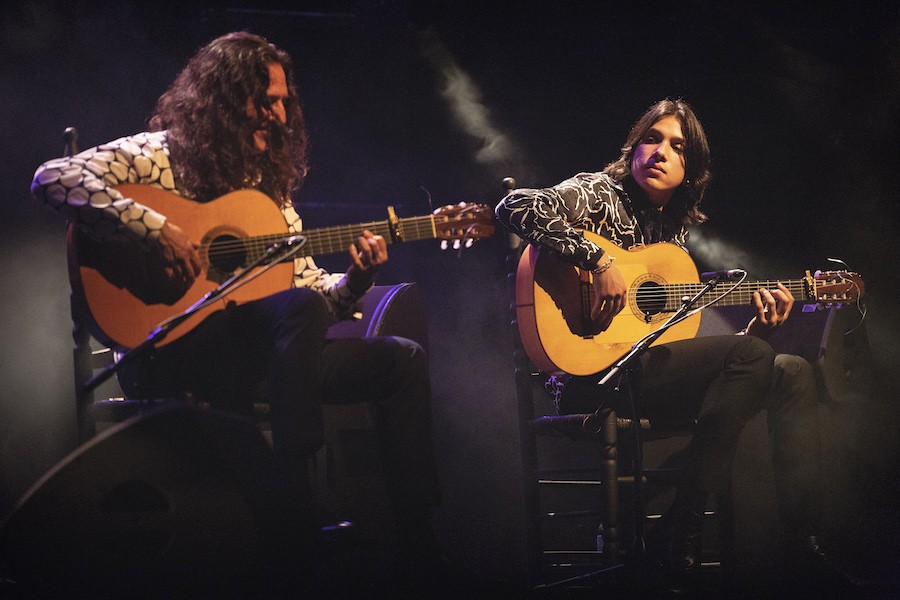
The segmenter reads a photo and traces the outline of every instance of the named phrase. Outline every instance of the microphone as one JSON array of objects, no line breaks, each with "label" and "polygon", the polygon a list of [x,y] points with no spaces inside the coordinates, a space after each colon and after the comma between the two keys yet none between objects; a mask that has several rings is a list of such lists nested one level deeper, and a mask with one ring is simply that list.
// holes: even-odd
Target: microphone
[{"label": "microphone", "polygon": [[302,246],[307,242],[306,237],[301,234],[295,234],[283,240],[284,245],[288,247],[292,247],[296,245]]},{"label": "microphone", "polygon": [[733,281],[738,280],[746,276],[746,271],[742,269],[728,269],[726,270],[721,270],[702,273],[700,277],[701,281],[708,281],[712,280],[721,281]]}]

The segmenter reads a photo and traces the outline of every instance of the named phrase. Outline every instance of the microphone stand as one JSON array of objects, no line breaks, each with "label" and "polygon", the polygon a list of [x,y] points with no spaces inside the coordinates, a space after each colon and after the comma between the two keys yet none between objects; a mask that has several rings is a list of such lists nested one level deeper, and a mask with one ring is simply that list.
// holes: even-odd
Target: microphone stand
[{"label": "microphone stand", "polygon": [[[628,407],[631,413],[631,428],[633,448],[633,463],[632,467],[634,492],[633,496],[635,525],[635,545],[639,557],[645,553],[644,526],[644,503],[642,493],[642,481],[643,477],[642,464],[642,446],[640,417],[637,412],[630,374],[634,362],[649,349],[652,344],[671,327],[688,317],[699,300],[717,285],[719,278],[710,278],[694,297],[683,296],[681,307],[660,327],[637,342],[630,351],[620,357],[597,384],[598,388],[607,389],[612,386],[615,391],[620,390],[623,380],[628,401]],[[592,415],[599,418],[600,408]]]},{"label": "microphone stand", "polygon": [[[299,234],[295,234],[271,245],[262,253],[260,257],[244,268],[234,273],[231,277],[209,292],[183,312],[164,321],[154,328],[143,342],[121,355],[119,359],[106,367],[100,372],[93,376],[82,385],[82,391],[87,394],[107,380],[125,364],[153,349],[157,343],[165,339],[171,331],[202,309],[224,297],[267,271],[277,264],[294,256],[305,245],[307,238]],[[253,272],[258,266],[262,268]]]}]

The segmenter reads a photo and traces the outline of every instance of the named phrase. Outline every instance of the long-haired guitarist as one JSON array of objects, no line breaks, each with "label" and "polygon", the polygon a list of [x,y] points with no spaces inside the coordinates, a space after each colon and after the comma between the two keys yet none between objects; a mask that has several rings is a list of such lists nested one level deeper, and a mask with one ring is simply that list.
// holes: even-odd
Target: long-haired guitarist
[{"label": "long-haired guitarist", "polygon": [[[135,397],[168,397],[188,391],[200,400],[227,409],[247,410],[262,382],[269,403],[275,455],[290,478],[298,509],[312,502],[308,459],[323,442],[322,403],[372,402],[375,406],[387,480],[397,517],[398,531],[407,566],[439,559],[430,518],[439,496],[432,444],[429,380],[424,350],[413,341],[396,338],[326,340],[326,328],[336,319],[351,317],[355,304],[372,286],[376,270],[389,259],[384,238],[363,230],[348,250],[351,265],[346,273],[327,273],[307,257],[294,259],[293,285],[276,294],[216,311],[185,335],[132,364],[120,378],[127,391]],[[47,162],[37,170],[32,187],[33,196],[62,214],[92,240],[110,244],[96,259],[99,263],[120,261],[122,244],[139,248],[145,260],[127,266],[152,302],[172,303],[198,282],[205,262],[199,251],[201,242],[185,233],[191,226],[120,192],[122,184],[141,184],[179,195],[187,202],[210,203],[235,190],[254,189],[264,193],[283,214],[283,231],[300,232],[301,223],[290,198],[306,176],[307,135],[289,55],[258,35],[241,32],[220,36],[198,51],[159,100],[148,132],[131,135],[70,156]],[[302,572],[298,563],[290,571]]]},{"label": "long-haired guitarist", "polygon": [[[656,345],[643,354],[634,375],[638,410],[655,425],[679,427],[697,421],[689,450],[688,475],[654,540],[663,563],[675,572],[690,573],[699,568],[701,517],[710,494],[728,498],[731,467],[739,436],[747,420],[765,407],[774,436],[773,456],[789,574],[798,582],[822,581],[822,570],[835,574],[816,537],[815,504],[818,461],[817,396],[811,365],[800,357],[776,355],[764,337],[787,319],[795,298],[781,283],[777,288],[760,290],[753,295],[756,313],[742,335],[697,338]],[[593,299],[588,308],[594,334],[603,335],[628,302],[626,283],[613,251],[605,251],[584,232],[602,237],[621,248],[620,255],[637,246],[666,241],[684,247],[689,227],[707,220],[699,207],[710,180],[710,151],[705,132],[691,107],[685,101],[665,99],[654,104],[633,124],[618,159],[599,172],[580,173],[548,189],[513,189],[495,208],[499,221],[535,247],[562,262],[590,273]],[[568,380],[559,398],[561,412],[592,412],[598,405],[595,384],[599,377],[580,374]],[[550,286],[555,278],[547,277],[545,283]]]}]

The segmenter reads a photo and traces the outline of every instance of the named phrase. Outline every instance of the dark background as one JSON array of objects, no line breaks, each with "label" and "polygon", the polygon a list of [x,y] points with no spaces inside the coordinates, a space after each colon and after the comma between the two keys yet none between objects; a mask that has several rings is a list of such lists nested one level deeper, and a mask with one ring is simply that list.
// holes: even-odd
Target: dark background
[{"label": "dark background", "polygon": [[[144,129],[157,97],[198,47],[224,32],[242,28],[264,35],[293,55],[312,142],[312,169],[300,195],[300,211],[308,227],[381,218],[390,203],[402,217],[427,213],[432,206],[463,201],[494,204],[502,197],[501,178],[512,175],[523,186],[549,186],[581,170],[597,170],[616,157],[630,124],[651,103],[663,97],[683,97],[695,107],[713,147],[715,178],[704,207],[711,220],[693,238],[692,250],[700,268],[744,267],[754,279],[801,276],[806,269],[833,268],[827,257],[840,258],[866,279],[867,327],[874,354],[876,425],[868,434],[882,454],[860,465],[861,477],[878,480],[876,501],[894,506],[897,429],[898,331],[898,176],[900,172],[900,19],[887,3],[845,3],[844,7],[736,4],[700,1],[594,3],[590,9],[560,8],[561,3],[398,2],[220,2],[215,10],[197,2],[155,3],[122,2],[102,10],[90,2],[24,2],[4,7],[0,32],[0,131],[2,135],[0,294],[0,515],[6,515],[31,484],[75,447],[68,302],[63,220],[30,198],[29,185],[37,165],[61,154],[63,128],[77,125],[82,149]],[[420,281],[428,301],[438,458],[446,494],[437,522],[449,552],[469,566],[504,578],[519,579],[523,567],[521,478],[505,282],[505,238],[501,235],[462,253],[440,250],[435,242],[394,246],[380,282]],[[339,271],[346,257],[323,257],[319,262]]]}]

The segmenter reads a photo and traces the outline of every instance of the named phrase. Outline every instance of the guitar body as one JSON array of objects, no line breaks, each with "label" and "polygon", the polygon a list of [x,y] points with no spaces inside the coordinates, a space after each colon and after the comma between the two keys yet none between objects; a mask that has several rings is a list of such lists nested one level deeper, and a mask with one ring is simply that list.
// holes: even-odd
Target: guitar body
[{"label": "guitar body", "polygon": [[[662,243],[625,250],[590,232],[584,232],[585,236],[616,258],[615,264],[623,275],[628,289],[628,304],[613,320],[606,332],[598,333],[590,321],[591,289],[590,274],[562,260],[552,253],[529,245],[520,258],[516,281],[516,309],[520,337],[531,359],[542,372],[589,375],[602,371],[631,349],[639,339],[657,329],[670,314],[654,303],[639,300],[636,290],[674,283],[698,283],[699,279],[696,267],[687,252],[674,244]],[[700,314],[674,326],[659,339],[659,344],[693,337],[699,328]]]},{"label": "guitar body", "polygon": [[[70,225],[68,251],[70,278],[75,306],[95,337],[107,346],[132,348],[144,341],[149,333],[163,321],[186,310],[227,278],[237,265],[219,265],[209,252],[209,240],[233,238],[237,240],[277,233],[288,234],[287,224],[280,210],[265,194],[251,190],[235,191],[208,203],[193,202],[166,191],[144,185],[123,185],[116,188],[128,197],[139,198],[140,203],[162,214],[183,229],[189,238],[201,244],[202,271],[188,291],[179,298],[160,298],[148,270],[158,267],[140,244],[127,242],[96,242]],[[226,301],[240,303],[258,299],[290,288],[294,270],[291,262],[275,266],[237,289],[226,298],[205,308],[173,330],[158,345],[162,346],[180,338],[213,312],[225,307]]]}]

